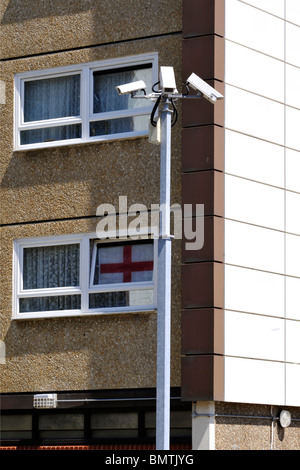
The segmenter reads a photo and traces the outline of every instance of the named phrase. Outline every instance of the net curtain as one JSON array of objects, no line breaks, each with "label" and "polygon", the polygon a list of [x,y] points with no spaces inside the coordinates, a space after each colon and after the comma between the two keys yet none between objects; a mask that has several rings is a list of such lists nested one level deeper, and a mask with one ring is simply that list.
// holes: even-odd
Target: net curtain
[{"label": "net curtain", "polygon": [[[36,289],[50,289],[48,288],[79,286],[79,244],[69,245],[27,248],[24,249],[23,266],[23,290]],[[25,298],[21,299],[21,311],[28,311],[65,310],[69,309],[80,308],[80,296],[76,295],[62,295],[60,296],[52,296]]]},{"label": "net curtain", "polygon": [[[80,116],[80,75],[72,75],[24,82],[24,123],[67,117]],[[68,125],[23,131],[21,135],[22,140],[22,144],[40,142],[70,139],[80,137],[81,133],[79,124],[74,125]]]}]

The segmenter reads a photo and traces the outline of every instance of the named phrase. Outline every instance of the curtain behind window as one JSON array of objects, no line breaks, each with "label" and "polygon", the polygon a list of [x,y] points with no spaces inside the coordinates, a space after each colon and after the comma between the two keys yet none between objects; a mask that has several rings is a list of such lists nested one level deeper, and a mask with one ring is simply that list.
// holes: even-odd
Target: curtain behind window
[{"label": "curtain behind window", "polygon": [[[143,80],[147,86],[148,91],[151,89],[152,69],[149,65],[135,68],[118,69],[111,71],[98,71],[94,72],[93,77],[94,88],[93,95],[93,112],[94,114],[127,109],[132,109],[144,107],[148,105],[146,101],[142,99],[132,99],[130,95],[119,95],[115,88],[118,85],[136,81]],[[91,124],[95,135],[99,135],[112,134],[140,130],[136,128],[138,120],[131,117],[127,118],[117,119],[106,121],[99,121]]]},{"label": "curtain behind window", "polygon": [[[53,246],[37,247],[24,249],[23,265],[23,290],[36,289],[48,289],[58,287],[74,287],[79,286],[79,244],[71,244],[69,245]],[[37,311],[74,309],[80,308],[80,295],[52,296],[42,297],[24,298],[20,300],[20,309],[22,312]]]},{"label": "curtain behind window", "polygon": [[[68,117],[80,115],[80,75],[65,76],[38,80],[26,81],[24,85],[24,123],[29,122]],[[59,126],[50,128],[22,131],[21,136],[22,144],[41,142],[52,140],[62,140],[80,137],[81,133],[81,125],[69,125],[67,126]]]}]

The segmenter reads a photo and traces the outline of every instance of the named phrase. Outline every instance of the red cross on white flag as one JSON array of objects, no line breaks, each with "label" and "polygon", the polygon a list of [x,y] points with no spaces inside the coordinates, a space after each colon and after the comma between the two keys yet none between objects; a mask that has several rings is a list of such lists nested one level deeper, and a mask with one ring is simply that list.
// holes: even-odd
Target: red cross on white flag
[{"label": "red cross on white flag", "polygon": [[153,242],[147,242],[149,243],[116,244],[112,246],[99,245],[98,248],[97,264],[96,269],[98,272],[98,283],[101,284],[105,283],[139,282],[152,280],[153,268]]}]

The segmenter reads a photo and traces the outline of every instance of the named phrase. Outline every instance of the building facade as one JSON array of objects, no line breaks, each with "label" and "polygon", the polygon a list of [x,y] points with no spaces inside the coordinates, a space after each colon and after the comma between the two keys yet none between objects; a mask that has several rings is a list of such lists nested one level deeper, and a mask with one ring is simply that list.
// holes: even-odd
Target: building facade
[{"label": "building facade", "polygon": [[[300,10],[297,0],[175,0],[111,2],[76,1],[50,2],[7,0],[0,6],[1,70],[0,81],[1,137],[1,446],[63,446],[155,448],[157,262],[158,256],[150,209],[159,205],[160,147],[149,142],[149,118],[153,104],[117,95],[115,85],[144,79],[148,93],[158,84],[160,66],[173,66],[178,90],[186,94],[186,79],[194,72],[225,96],[214,105],[201,98],[176,102],[178,117],[172,131],[171,203],[182,208],[191,206],[194,227],[204,227],[204,244],[192,250],[185,229],[172,243],[172,273],[170,441],[171,449],[300,449],[300,316],[298,302],[300,279],[298,260],[300,230],[297,220],[300,186],[297,176],[300,145],[296,130],[300,119],[299,69]],[[57,399],[55,408],[40,409],[33,398],[42,394],[53,394]],[[279,420],[282,411],[290,413],[291,423],[285,428]],[[126,229],[140,230],[140,237],[129,237]],[[203,205],[205,214],[197,215],[197,203]]]}]

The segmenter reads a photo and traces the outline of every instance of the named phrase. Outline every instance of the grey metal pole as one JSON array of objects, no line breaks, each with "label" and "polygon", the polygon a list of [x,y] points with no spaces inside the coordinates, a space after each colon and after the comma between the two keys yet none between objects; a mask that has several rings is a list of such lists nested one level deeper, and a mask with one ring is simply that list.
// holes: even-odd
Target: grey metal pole
[{"label": "grey metal pole", "polygon": [[[187,95],[178,94],[175,84],[174,70],[170,67],[165,67],[163,73],[161,67],[161,82],[168,83],[167,87],[162,86],[163,90],[173,89],[173,93],[157,92],[147,95],[144,88],[144,96],[135,95],[141,88],[135,84],[127,84],[132,91],[120,91],[120,87],[116,87],[119,94],[131,94],[132,98],[141,98],[161,100],[156,102],[159,107],[160,121],[161,156],[160,167],[160,217],[158,247],[157,306],[157,367],[156,444],[156,450],[168,450],[170,443],[170,385],[171,305],[171,257],[172,253],[170,227],[171,161],[171,118],[172,112],[169,107],[171,100],[181,98],[188,98]],[[200,95],[191,95],[190,98],[200,98],[204,97],[213,102],[224,97],[193,73],[187,80]],[[159,136],[154,137],[153,143],[157,143]],[[157,110],[153,109],[154,115]]]},{"label": "grey metal pole", "polygon": [[168,450],[170,443],[170,365],[171,321],[171,247],[170,224],[170,199],[171,177],[171,116],[172,112],[169,108],[169,100],[163,97],[164,102],[160,113],[161,127],[160,198],[160,231],[158,243],[158,283],[157,330],[157,392],[156,415],[156,450]]}]

